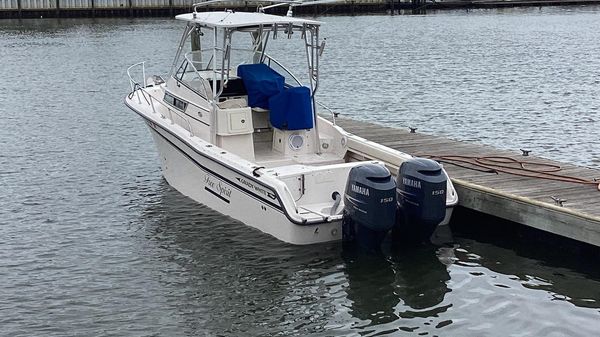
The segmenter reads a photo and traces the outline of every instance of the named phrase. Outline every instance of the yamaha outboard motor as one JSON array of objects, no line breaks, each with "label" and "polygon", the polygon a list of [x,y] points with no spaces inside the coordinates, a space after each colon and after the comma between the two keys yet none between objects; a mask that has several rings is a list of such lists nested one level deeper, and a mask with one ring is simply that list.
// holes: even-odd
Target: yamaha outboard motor
[{"label": "yamaha outboard motor", "polygon": [[355,243],[365,249],[378,251],[383,240],[395,223],[396,203],[396,185],[389,171],[382,164],[370,163],[353,167],[350,171],[344,195],[344,215],[342,225],[344,243]]},{"label": "yamaha outboard motor", "polygon": [[444,219],[446,211],[446,196],[447,178],[440,164],[430,159],[418,158],[413,158],[402,163],[396,179],[397,191],[398,221],[393,231],[394,240],[417,242],[425,241],[429,239],[439,223]]}]

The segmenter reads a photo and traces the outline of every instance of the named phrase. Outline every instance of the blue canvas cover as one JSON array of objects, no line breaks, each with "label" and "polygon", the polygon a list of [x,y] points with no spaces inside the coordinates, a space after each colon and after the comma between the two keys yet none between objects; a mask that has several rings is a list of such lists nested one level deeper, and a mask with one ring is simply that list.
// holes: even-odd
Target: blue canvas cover
[{"label": "blue canvas cover", "polygon": [[237,66],[237,75],[242,78],[248,94],[248,105],[251,107],[258,107],[266,109],[269,109],[268,102],[270,97],[279,93],[284,89],[285,78],[274,70],[265,64],[260,63],[258,64],[249,64]]},{"label": "blue canvas cover", "polygon": [[273,126],[280,129],[294,130],[309,129],[313,128],[313,119],[311,102],[310,89],[303,86],[287,89],[269,99],[270,113],[270,121]]}]

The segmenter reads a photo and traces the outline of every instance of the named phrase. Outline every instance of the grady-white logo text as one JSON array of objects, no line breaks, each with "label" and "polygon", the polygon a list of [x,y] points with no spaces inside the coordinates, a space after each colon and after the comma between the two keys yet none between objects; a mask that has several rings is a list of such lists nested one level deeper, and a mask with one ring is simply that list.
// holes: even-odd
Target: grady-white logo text
[{"label": "grady-white logo text", "polygon": [[364,187],[359,186],[352,184],[351,186],[351,190],[356,193],[361,194],[367,196],[369,196],[369,189]]},{"label": "grady-white logo text", "polygon": [[236,178],[239,182],[252,190],[253,190],[274,200],[276,199],[276,196],[272,193],[266,189],[259,186],[245,179],[240,177],[236,177]]}]

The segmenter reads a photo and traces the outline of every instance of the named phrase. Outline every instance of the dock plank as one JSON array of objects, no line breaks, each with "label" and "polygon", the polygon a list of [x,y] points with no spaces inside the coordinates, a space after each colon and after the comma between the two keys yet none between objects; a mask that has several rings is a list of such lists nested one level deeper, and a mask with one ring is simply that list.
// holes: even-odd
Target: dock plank
[{"label": "dock plank", "polygon": [[[459,204],[462,206],[593,245],[600,246],[600,192],[596,186],[502,173],[492,173],[482,172],[448,163],[443,163],[459,194]],[[418,156],[439,156],[506,157],[527,162],[561,166],[561,170],[557,174],[587,179],[600,178],[600,170],[555,161],[534,156],[522,156],[521,152],[497,149],[490,146],[448,139],[443,137],[415,133],[411,133],[407,130],[388,127],[377,124],[338,117],[337,123],[348,132],[394,149]],[[552,195],[567,200],[562,207],[552,199]]]}]

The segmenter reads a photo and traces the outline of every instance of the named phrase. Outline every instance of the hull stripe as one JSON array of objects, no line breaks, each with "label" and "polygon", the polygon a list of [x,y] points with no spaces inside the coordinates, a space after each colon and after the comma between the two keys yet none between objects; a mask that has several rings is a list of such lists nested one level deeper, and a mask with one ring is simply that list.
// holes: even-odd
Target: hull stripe
[{"label": "hull stripe", "polygon": [[230,200],[229,200],[215,192],[207,187],[204,188],[204,189],[213,195],[220,199],[229,204],[230,202]]},{"label": "hull stripe", "polygon": [[187,153],[162,134],[160,131],[154,130],[161,138],[167,142],[181,153],[188,159],[198,166],[199,168],[223,181],[237,189],[266,204],[278,210],[282,211],[282,207],[244,188],[210,169],[201,164]]}]

